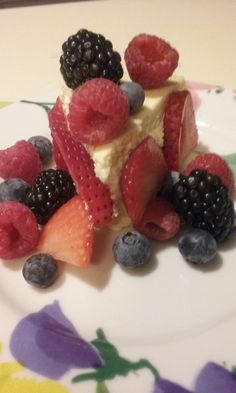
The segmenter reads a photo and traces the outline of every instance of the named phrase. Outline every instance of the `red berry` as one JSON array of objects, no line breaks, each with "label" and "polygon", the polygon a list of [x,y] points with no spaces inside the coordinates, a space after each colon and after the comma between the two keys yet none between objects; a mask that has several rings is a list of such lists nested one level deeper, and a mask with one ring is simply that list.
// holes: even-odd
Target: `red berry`
[{"label": "red berry", "polygon": [[166,240],[171,238],[175,236],[179,232],[180,226],[180,219],[178,215],[175,211],[172,205],[166,199],[159,197],[154,200],[150,202],[140,222],[136,224],[135,228],[140,232],[146,236],[152,239],[157,240]]},{"label": "red berry", "polygon": [[210,174],[218,176],[229,191],[232,191],[234,187],[234,177],[232,172],[226,161],[218,155],[214,153],[205,153],[199,155],[188,164],[184,171],[184,175],[189,175],[192,170],[196,169],[207,170]]},{"label": "red berry", "polygon": [[41,233],[37,248],[37,252],[48,254],[59,260],[82,267],[87,266],[90,262],[92,254],[94,237],[94,229],[92,220],[83,200],[77,195],[60,207],[50,219],[44,227]]},{"label": "red berry", "polygon": [[8,201],[0,204],[0,257],[4,259],[9,259],[21,257],[34,250],[37,244],[39,236],[39,231],[37,221],[34,215],[29,208],[22,204],[18,202],[14,201]]},{"label": "red berry", "polygon": [[67,167],[70,174],[75,184],[77,191],[86,202],[96,227],[100,227],[107,223],[111,217],[113,210],[113,205],[110,194],[109,188],[96,177],[94,167],[93,161],[84,146],[80,143],[75,143],[67,129],[66,121],[57,122],[56,119],[58,119],[64,115],[61,101],[58,97],[56,104],[49,114],[49,122],[53,138]]},{"label": "red berry", "polygon": [[41,164],[40,157],[31,143],[30,143],[23,140],[18,142],[14,145],[4,150],[0,150],[0,175],[3,179],[18,178],[22,179],[28,183],[32,183],[41,170]]},{"label": "red berry", "polygon": [[[61,170],[69,171],[66,165],[58,147],[54,139],[52,137],[53,151],[53,155],[56,165],[56,169]],[[56,119],[52,120],[55,121],[55,120]]]},{"label": "red berry", "polygon": [[160,189],[167,174],[167,167],[160,147],[152,137],[147,137],[132,151],[124,166],[121,176],[121,181],[120,185],[123,199],[127,212],[133,222],[139,222],[145,210],[147,205]]},{"label": "red berry", "polygon": [[198,141],[198,137],[192,101],[190,93],[186,91],[179,91],[171,93],[169,96],[165,107],[163,124],[164,130],[164,134],[163,153],[169,170],[179,171],[185,159],[196,146]]},{"label": "red berry", "polygon": [[178,64],[179,57],[178,52],[165,41],[157,36],[146,34],[140,34],[133,38],[129,44],[125,52],[125,60],[129,75],[132,80],[139,83],[144,89],[151,89],[160,87],[173,73]]},{"label": "red berry", "polygon": [[117,84],[107,79],[99,78],[95,78],[84,83],[73,92],[69,108],[68,120],[71,133],[75,140],[87,144],[98,145],[106,143],[118,136],[122,131],[123,127],[129,116],[129,105],[126,97]]}]

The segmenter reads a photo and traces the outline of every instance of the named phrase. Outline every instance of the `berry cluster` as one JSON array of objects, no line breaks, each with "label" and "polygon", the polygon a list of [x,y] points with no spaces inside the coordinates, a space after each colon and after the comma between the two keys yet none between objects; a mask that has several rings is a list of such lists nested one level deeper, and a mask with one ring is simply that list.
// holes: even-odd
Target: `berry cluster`
[{"label": "berry cluster", "polygon": [[[125,52],[125,61],[132,82],[121,82],[123,74],[120,55],[113,48],[113,44],[100,34],[81,29],[63,44],[60,62],[62,75],[68,87],[73,89],[67,114],[59,97],[49,115],[49,123],[52,141],[42,136],[36,136],[0,151],[0,175],[4,180],[0,185],[0,258],[9,259],[35,253],[27,259],[23,268],[23,276],[27,282],[41,288],[47,288],[54,283],[58,275],[58,260],[82,267],[90,265],[96,231],[110,222],[113,214],[113,201],[109,187],[98,178],[93,161],[86,148],[110,143],[127,131],[125,126],[129,117],[142,109],[145,98],[144,88],[158,88],[171,76],[178,64],[179,53],[168,43],[156,36],[141,33],[130,42]],[[225,161],[217,155],[211,153],[199,155],[182,171],[183,162],[197,145],[198,138],[191,94],[186,90],[171,93],[166,102],[163,115],[164,145],[160,148],[153,136],[146,136],[134,147],[120,171],[120,193],[124,207],[135,229],[119,234],[114,242],[112,250],[115,261],[124,267],[131,268],[143,266],[150,260],[151,250],[150,239],[160,241],[170,239],[177,235],[184,222],[192,228],[180,236],[178,246],[185,259],[194,263],[207,263],[216,255],[218,243],[227,239],[233,231],[235,215],[233,203],[229,195],[234,186],[233,174]],[[45,169],[53,158],[57,169]]]}]

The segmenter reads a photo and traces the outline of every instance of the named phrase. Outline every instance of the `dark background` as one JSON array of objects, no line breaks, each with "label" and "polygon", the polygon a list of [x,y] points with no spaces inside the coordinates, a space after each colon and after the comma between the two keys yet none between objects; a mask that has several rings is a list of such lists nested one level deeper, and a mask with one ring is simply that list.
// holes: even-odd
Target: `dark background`
[{"label": "dark background", "polygon": [[[39,5],[57,3],[76,2],[81,0],[0,0],[0,9],[3,8],[15,7],[26,6]],[[85,1],[89,1],[87,0],[82,0]]]}]

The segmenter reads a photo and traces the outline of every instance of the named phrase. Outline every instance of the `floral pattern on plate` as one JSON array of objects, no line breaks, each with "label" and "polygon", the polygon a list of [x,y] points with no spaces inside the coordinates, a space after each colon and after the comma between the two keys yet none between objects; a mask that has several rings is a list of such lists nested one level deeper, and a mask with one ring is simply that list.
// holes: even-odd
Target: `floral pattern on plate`
[{"label": "floral pattern on plate", "polygon": [[[230,371],[220,365],[210,362],[203,367],[196,379],[193,390],[188,390],[175,383],[160,377],[156,368],[147,360],[143,359],[133,362],[121,356],[116,348],[106,337],[102,329],[97,329],[95,339],[90,342],[86,341],[80,336],[71,323],[63,313],[58,302],[56,301],[52,304],[47,306],[35,313],[29,314],[18,323],[11,336],[10,345],[11,353],[18,362],[0,363],[0,384],[1,392],[8,393],[34,392],[67,393],[66,389],[63,385],[52,381],[62,378],[70,369],[91,369],[85,372],[80,372],[72,378],[71,383],[79,383],[91,381],[96,381],[96,393],[107,393],[106,381],[111,380],[119,376],[128,377],[131,372],[136,373],[141,370],[146,369],[150,371],[154,379],[153,393],[236,393],[236,379],[235,370]],[[15,377],[14,374],[24,371],[24,367],[44,377],[51,378],[40,382],[33,378],[29,379]]]}]

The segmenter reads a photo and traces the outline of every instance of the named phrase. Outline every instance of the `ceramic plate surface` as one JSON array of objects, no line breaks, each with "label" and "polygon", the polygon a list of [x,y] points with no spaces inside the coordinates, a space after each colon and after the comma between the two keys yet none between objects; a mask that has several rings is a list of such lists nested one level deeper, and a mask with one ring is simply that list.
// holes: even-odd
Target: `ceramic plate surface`
[{"label": "ceramic plate surface", "polygon": [[[0,307],[1,313],[0,336],[0,391],[6,393],[40,392],[47,393],[118,393],[125,392],[148,393],[231,393],[236,392],[235,366],[236,362],[236,267],[235,260],[236,240],[234,236],[225,244],[220,246],[215,263],[204,269],[194,268],[184,261],[178,252],[176,240],[153,244],[153,257],[148,267],[142,271],[126,272],[114,264],[111,253],[113,234],[102,230],[97,236],[92,267],[83,270],[69,266],[62,273],[56,285],[45,291],[34,289],[26,284],[21,274],[23,259],[0,263]],[[199,150],[216,152],[227,157],[233,170],[235,168],[236,134],[236,95],[234,91],[202,84],[189,83],[194,102],[199,133]],[[49,135],[47,112],[55,101],[56,93],[46,92],[28,101],[13,103],[0,103],[1,148],[6,148],[21,139],[27,139],[33,135]]]}]

